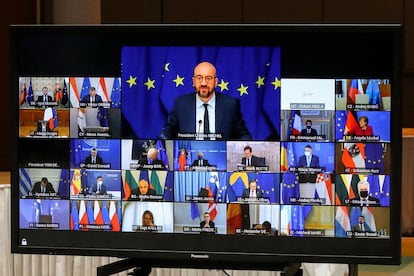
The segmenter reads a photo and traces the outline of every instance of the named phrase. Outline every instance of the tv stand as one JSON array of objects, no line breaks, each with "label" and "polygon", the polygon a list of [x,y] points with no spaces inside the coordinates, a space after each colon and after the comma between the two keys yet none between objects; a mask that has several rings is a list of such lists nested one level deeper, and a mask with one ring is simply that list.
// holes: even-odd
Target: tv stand
[{"label": "tv stand", "polygon": [[140,260],[136,258],[127,258],[122,260],[121,260],[101,266],[97,267],[97,276],[107,276],[127,270],[135,267],[134,271],[130,273],[129,274],[129,275],[136,276],[149,276],[151,272],[152,268],[151,266],[147,265],[142,265]]},{"label": "tv stand", "polygon": [[[97,267],[97,276],[107,276],[127,270],[135,267],[134,271],[129,273],[128,275],[137,276],[149,276],[153,268],[149,265],[142,265],[142,260],[135,258],[127,258],[118,261],[101,266]],[[300,268],[302,263],[284,263],[280,265],[281,269],[281,276],[302,276],[302,271]]]}]

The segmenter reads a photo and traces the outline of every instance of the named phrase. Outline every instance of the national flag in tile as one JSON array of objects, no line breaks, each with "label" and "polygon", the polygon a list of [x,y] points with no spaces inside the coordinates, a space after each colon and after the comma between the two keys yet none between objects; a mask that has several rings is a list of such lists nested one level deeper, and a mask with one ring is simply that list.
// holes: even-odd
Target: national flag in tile
[{"label": "national flag in tile", "polygon": [[[84,225],[82,226],[88,225],[88,215],[86,211],[85,202],[86,201],[82,200],[80,201],[79,212],[79,225]],[[80,227],[81,230],[87,230],[87,228],[86,227],[82,228]]]},{"label": "national flag in tile", "polygon": [[352,79],[350,86],[348,90],[348,103],[352,104],[356,104],[355,95],[360,94],[364,94],[362,84],[360,79]]},{"label": "national flag in tile", "polygon": [[335,221],[335,236],[338,237],[347,237],[346,233],[347,231],[351,231],[351,225],[348,210],[346,206],[338,206],[336,210]]},{"label": "national flag in tile", "polygon": [[[155,191],[157,195],[162,195],[164,194],[164,190],[160,182],[157,172],[157,171],[152,170],[154,171],[151,171],[150,181],[149,183],[151,188]],[[140,178],[141,180],[141,175]],[[142,171],[141,172],[142,174]]]},{"label": "national flag in tile", "polygon": [[120,232],[120,224],[119,219],[117,213],[116,206],[114,201],[110,201],[109,214],[110,223],[112,226],[112,231],[118,232],[119,230]]},{"label": "national flag in tile", "polygon": [[191,164],[191,141],[181,140],[175,140],[174,149],[175,149],[174,162],[174,167],[177,169],[175,170],[184,171],[187,164]]},{"label": "national flag in tile", "polygon": [[22,105],[26,102],[27,92],[26,87],[26,83],[23,83],[22,86],[20,97],[20,105]]},{"label": "national flag in tile", "polygon": [[332,185],[331,178],[329,174],[321,173],[317,176],[315,187],[315,198],[321,199],[325,199],[325,204],[323,205],[331,205],[332,203]]},{"label": "national flag in tile", "polygon": [[106,85],[105,78],[101,77],[99,79],[99,85],[102,91],[103,99],[101,99],[105,102],[109,102],[109,98],[108,91]]},{"label": "national flag in tile", "polygon": [[357,117],[355,112],[350,110],[348,110],[346,120],[345,127],[345,131],[346,133],[356,128],[357,127],[359,127],[359,124],[356,119]]},{"label": "national flag in tile", "polygon": [[248,188],[249,182],[248,174],[245,172],[235,172],[231,174],[229,178],[228,193],[229,201],[232,202],[237,201],[237,197],[241,197],[242,194],[244,190]]},{"label": "national flag in tile", "polygon": [[233,203],[231,203],[227,205],[227,212],[226,216],[227,222],[227,233],[232,234],[234,234],[236,229],[241,229],[243,225],[243,217],[241,204]]},{"label": "national flag in tile", "polygon": [[137,180],[134,176],[133,173],[136,174],[138,174],[138,172],[132,172],[129,170],[124,170],[126,171],[122,171],[123,179],[123,186],[124,196],[124,200],[128,200],[130,198],[132,190],[137,190],[138,188],[138,184]]},{"label": "national flag in tile", "polygon": [[60,88],[60,83],[56,83],[55,96],[55,100],[58,104],[59,102],[62,98],[63,97],[63,93],[61,87]]},{"label": "national flag in tile", "polygon": [[288,135],[287,139],[290,139],[291,134],[292,135],[296,135],[294,136],[300,135],[302,128],[302,120],[299,111],[295,110],[291,110],[290,113],[289,127],[288,131]]},{"label": "national flag in tile", "polygon": [[104,222],[101,209],[99,203],[99,201],[95,200],[94,203],[94,224],[101,225],[105,224],[104,223]]},{"label": "national flag in tile", "polygon": [[31,192],[32,186],[31,179],[28,170],[29,169],[21,168],[19,170],[19,192],[20,196],[27,196]]},{"label": "national flag in tile", "polygon": [[366,224],[368,229],[365,229],[370,232],[375,232],[376,230],[376,225],[375,218],[373,214],[373,208],[371,207],[362,207],[362,209],[361,214],[364,216],[365,226]]},{"label": "national flag in tile", "polygon": [[341,160],[345,168],[365,168],[365,145],[362,143],[343,143],[344,146]]},{"label": "national flag in tile", "polygon": [[79,169],[75,169],[73,173],[71,184],[71,188],[70,186],[71,191],[71,195],[78,195],[81,190],[81,170]]}]

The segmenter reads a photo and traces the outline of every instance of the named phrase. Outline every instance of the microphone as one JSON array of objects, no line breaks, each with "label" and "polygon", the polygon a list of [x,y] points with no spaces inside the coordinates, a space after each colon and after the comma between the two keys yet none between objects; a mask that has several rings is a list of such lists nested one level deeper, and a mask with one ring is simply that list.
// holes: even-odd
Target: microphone
[{"label": "microphone", "polygon": [[201,130],[202,120],[199,120],[198,123],[198,133],[201,133]]}]

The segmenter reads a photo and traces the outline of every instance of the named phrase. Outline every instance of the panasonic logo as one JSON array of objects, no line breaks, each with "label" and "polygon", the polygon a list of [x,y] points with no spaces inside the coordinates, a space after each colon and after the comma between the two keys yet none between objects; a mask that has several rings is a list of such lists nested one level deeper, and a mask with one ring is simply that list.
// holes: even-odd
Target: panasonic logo
[{"label": "panasonic logo", "polygon": [[203,255],[191,254],[191,258],[198,259],[208,259],[209,257],[208,255],[204,254]]}]

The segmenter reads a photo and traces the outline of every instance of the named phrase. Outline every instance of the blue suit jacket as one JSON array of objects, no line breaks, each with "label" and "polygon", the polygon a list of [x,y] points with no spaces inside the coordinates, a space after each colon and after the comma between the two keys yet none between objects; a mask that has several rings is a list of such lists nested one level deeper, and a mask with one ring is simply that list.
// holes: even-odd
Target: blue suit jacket
[{"label": "blue suit jacket", "polygon": [[[315,155],[312,154],[311,162],[309,167],[314,168],[320,168],[319,157]],[[307,164],[306,157],[307,156],[304,155],[300,156],[297,166],[298,167],[307,167]]]},{"label": "blue suit jacket", "polygon": [[[215,110],[215,122],[216,134],[221,134],[223,139],[248,140],[252,139],[251,135],[246,126],[240,110],[240,103],[238,99],[216,92],[215,93],[216,97]],[[195,127],[196,115],[195,109],[197,93],[191,93],[178,97],[175,101],[173,107],[163,128],[160,133],[159,138],[164,139],[172,139],[177,138],[178,133],[194,134],[197,132]]]},{"label": "blue suit jacket", "polygon": [[[85,96],[84,96],[81,101],[83,103],[90,103],[90,96],[89,94]],[[95,103],[101,103],[103,102],[101,96],[96,94],[95,97]]]}]

